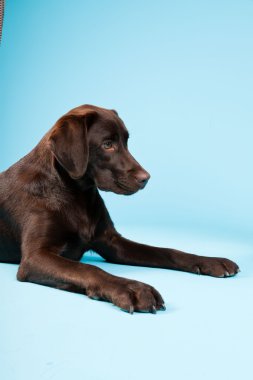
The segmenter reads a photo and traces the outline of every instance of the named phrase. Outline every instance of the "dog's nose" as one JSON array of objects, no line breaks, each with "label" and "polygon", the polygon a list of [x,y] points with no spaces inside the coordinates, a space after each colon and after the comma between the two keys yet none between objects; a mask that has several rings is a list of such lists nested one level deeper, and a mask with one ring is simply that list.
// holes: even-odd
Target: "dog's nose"
[{"label": "dog's nose", "polygon": [[150,174],[148,172],[144,171],[140,171],[135,174],[135,179],[137,180],[138,184],[142,190],[146,185],[147,183],[150,178]]}]

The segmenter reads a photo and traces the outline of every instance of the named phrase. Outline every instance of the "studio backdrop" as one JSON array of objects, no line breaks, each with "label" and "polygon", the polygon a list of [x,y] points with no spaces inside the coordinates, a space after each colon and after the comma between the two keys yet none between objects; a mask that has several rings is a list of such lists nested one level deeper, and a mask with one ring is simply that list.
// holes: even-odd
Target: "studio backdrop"
[{"label": "studio backdrop", "polygon": [[128,128],[131,136],[129,144],[131,152],[151,174],[151,179],[145,190],[131,197],[121,197],[111,194],[103,195],[116,224],[128,224],[162,226],[169,229],[177,227],[224,234],[241,239],[252,239],[253,191],[252,169],[253,119],[252,109],[253,25],[253,2],[248,0],[180,1],[67,1],[13,1],[5,3],[0,59],[1,114],[0,119],[0,171],[4,170],[32,149],[44,134],[63,113],[76,106],[87,103],[117,110]]}]

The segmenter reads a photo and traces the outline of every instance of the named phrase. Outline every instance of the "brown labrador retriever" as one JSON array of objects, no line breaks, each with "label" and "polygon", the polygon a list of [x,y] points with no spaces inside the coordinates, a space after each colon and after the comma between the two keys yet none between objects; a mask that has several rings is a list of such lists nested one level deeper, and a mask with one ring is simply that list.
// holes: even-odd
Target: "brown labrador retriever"
[{"label": "brown labrador retriever", "polygon": [[115,228],[98,190],[111,191],[118,194],[130,195],[144,188],[150,176],[129,153],[127,146],[128,132],[123,122],[115,111],[88,105],[83,105],[72,110],[60,118],[31,152],[0,175],[0,262],[20,263],[17,275],[18,281],[27,281],[84,294],[95,299],[106,300],[131,313],[135,311],[155,312],[160,309],[166,309],[161,295],[152,287],[140,282],[111,275],[97,267],[79,262],[84,252],[91,249],[110,262],[122,264],[173,269],[220,277],[234,276],[239,270],[238,266],[232,261],[222,258],[211,258],[190,254],[173,249],[153,247],[133,242],[122,237]]}]

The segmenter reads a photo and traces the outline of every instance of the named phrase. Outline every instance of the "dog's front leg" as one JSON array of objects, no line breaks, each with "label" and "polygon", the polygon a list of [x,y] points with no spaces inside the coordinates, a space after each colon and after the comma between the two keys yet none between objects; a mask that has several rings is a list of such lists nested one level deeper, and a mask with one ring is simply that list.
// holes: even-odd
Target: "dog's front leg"
[{"label": "dog's front leg", "polygon": [[59,239],[60,234],[57,234],[55,230],[53,234],[46,236],[44,227],[40,226],[42,228],[33,228],[25,234],[22,246],[22,258],[17,275],[17,280],[36,283],[74,292],[85,294],[94,299],[99,299],[111,302],[122,309],[130,312],[137,311],[155,312],[156,310],[164,308],[164,301],[158,292],[152,287],[144,283],[115,276],[108,273],[95,266],[84,264],[59,256],[62,246]]},{"label": "dog's front leg", "polygon": [[40,249],[29,255],[24,252],[17,274],[17,279],[20,281],[24,281],[31,282],[56,288],[85,294],[89,292],[89,289],[102,286],[103,282],[107,281],[110,275],[94,266],[77,262],[58,256],[53,249],[47,248],[49,249]]},{"label": "dog's front leg", "polygon": [[218,277],[226,277],[236,275],[239,271],[239,267],[235,263],[228,259],[211,257],[200,256],[183,252],[175,249],[154,247],[134,242],[124,238],[115,231],[111,231],[109,232],[105,232],[103,236],[94,243],[93,249],[99,253],[103,257],[107,260],[115,263],[133,265],[164,268],[190,272],[199,274],[203,274]]},{"label": "dog's front leg", "polygon": [[75,262],[45,251],[33,252],[32,256],[23,259],[20,265],[17,275],[18,280],[32,282],[74,292],[85,294],[92,299],[103,300],[110,302],[124,310],[132,313],[135,311],[144,311],[153,313],[160,309],[164,309],[164,301],[158,292],[152,287],[144,283],[115,276],[108,273],[95,266]]}]

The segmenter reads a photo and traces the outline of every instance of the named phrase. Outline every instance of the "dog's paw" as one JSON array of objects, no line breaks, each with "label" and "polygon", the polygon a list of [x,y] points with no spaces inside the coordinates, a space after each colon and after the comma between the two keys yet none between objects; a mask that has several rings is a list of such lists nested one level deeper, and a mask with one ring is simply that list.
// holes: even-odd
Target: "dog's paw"
[{"label": "dog's paw", "polygon": [[194,265],[193,270],[194,273],[224,278],[225,277],[230,277],[236,275],[240,270],[237,264],[230,260],[229,259],[221,258],[202,257],[201,259],[200,257],[198,262]]},{"label": "dog's paw", "polygon": [[137,281],[130,280],[126,280],[125,284],[119,286],[114,293],[112,299],[113,304],[119,307],[123,310],[128,312],[132,314],[134,311],[141,312],[145,312],[156,313],[157,310],[165,310],[165,306],[164,301],[158,291],[151,286]]},{"label": "dog's paw", "polygon": [[106,283],[103,289],[94,288],[92,289],[90,288],[86,290],[86,294],[92,299],[103,300],[111,302],[123,310],[133,315],[134,311],[156,313],[157,310],[165,310],[165,305],[163,300],[161,296],[158,291],[151,286],[137,281],[120,278],[119,280],[112,285],[108,286]]}]

